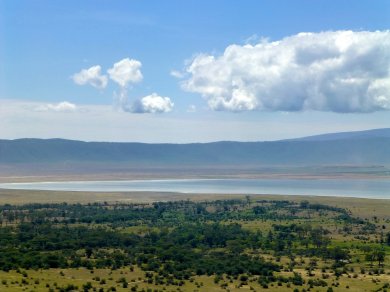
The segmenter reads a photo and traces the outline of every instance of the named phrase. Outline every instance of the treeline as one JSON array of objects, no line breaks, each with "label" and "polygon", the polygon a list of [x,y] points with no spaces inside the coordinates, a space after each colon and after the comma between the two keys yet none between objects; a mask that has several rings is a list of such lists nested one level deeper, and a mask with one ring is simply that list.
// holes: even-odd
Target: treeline
[{"label": "treeline", "polygon": [[[173,221],[176,225],[176,219],[178,214],[183,220],[190,221],[219,221],[229,219],[240,219],[257,217],[254,213],[241,212],[246,205],[245,201],[237,200],[227,200],[229,201],[203,202],[196,203],[191,201],[169,202],[158,202],[151,204],[118,204],[110,205],[107,203],[100,204],[98,203],[85,205],[77,204],[37,204],[25,205],[22,207],[6,205],[0,207],[0,219],[7,223],[20,222],[32,222],[41,223],[43,220],[67,223],[94,223],[98,224],[107,223],[120,224],[126,221],[126,225],[131,224],[149,223],[154,224],[162,221],[165,225]],[[207,209],[212,206],[212,211]],[[268,214],[269,217],[275,214]]]},{"label": "treeline", "polygon": [[97,203],[85,205],[79,204],[29,204],[21,206],[4,205],[0,206],[0,222],[4,225],[16,223],[30,222],[37,223],[49,222],[70,224],[77,223],[92,223],[101,224],[105,223],[114,224],[117,226],[123,225],[156,224],[161,223],[165,225],[170,224],[176,225],[178,216],[184,221],[199,222],[209,221],[218,222],[226,220],[290,220],[299,218],[296,214],[299,211],[325,211],[334,212],[338,214],[342,220],[354,220],[345,209],[319,204],[311,204],[304,200],[299,204],[288,201],[267,201],[263,200],[252,203],[248,198],[247,200],[221,200],[210,202],[194,202],[190,201],[162,202],[158,202],[151,204],[117,204],[111,205],[107,203]]}]

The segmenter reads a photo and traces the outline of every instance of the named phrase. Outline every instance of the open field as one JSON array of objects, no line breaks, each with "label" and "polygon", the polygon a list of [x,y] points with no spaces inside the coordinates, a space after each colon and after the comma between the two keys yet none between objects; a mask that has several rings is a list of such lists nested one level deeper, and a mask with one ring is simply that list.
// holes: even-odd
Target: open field
[{"label": "open field", "polygon": [[124,163],[83,163],[69,162],[61,164],[59,163],[32,163],[0,164],[0,182],[31,182],[54,181],[92,181],[154,179],[203,179],[210,178],[227,179],[231,178],[254,179],[276,179],[280,178],[289,179],[317,179],[321,178],[372,179],[390,179],[390,166],[350,166],[346,165],[320,166],[277,166],[263,167],[243,165],[203,166],[194,165],[166,166],[168,165],[160,166],[138,165],[134,166]]},{"label": "open field", "polygon": [[10,190],[0,189],[0,204],[17,204],[40,203],[60,203],[64,202],[69,203],[82,203],[107,202],[129,202],[127,203],[136,202],[151,202],[156,201],[179,200],[186,197],[186,195],[175,193],[140,192],[83,192],[49,191],[14,190]]}]

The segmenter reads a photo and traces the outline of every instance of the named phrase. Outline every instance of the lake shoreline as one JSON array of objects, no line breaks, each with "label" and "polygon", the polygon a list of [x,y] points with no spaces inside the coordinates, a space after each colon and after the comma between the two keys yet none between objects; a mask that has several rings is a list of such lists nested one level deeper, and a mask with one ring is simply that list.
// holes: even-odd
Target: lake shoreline
[{"label": "lake shoreline", "polygon": [[152,179],[93,181],[72,181],[48,182],[0,183],[0,188],[5,189],[46,191],[58,191],[108,193],[148,192],[171,193],[189,194],[193,193],[202,194],[268,194],[277,195],[281,194],[288,195],[303,195],[341,197],[369,198],[384,199],[390,198],[390,181],[381,179],[357,180],[320,178],[312,179],[281,179],[254,179],[224,178],[190,179],[177,178],[173,179]]},{"label": "lake shoreline", "polygon": [[390,180],[390,175],[382,174],[379,175],[373,174],[343,173],[337,174],[293,174],[244,174],[237,173],[239,174],[225,174],[207,175],[209,174],[201,175],[196,174],[190,175],[186,174],[180,175],[175,174],[175,178],[169,175],[159,174],[151,174],[147,175],[143,174],[138,175],[134,174],[118,175],[120,174],[104,174],[96,175],[92,174],[78,175],[58,175],[30,176],[8,175],[0,176],[0,183],[22,183],[45,182],[94,181],[124,181],[170,179],[295,179],[299,180],[328,179],[339,179],[341,178],[351,180],[378,180],[376,179],[385,180]]}]

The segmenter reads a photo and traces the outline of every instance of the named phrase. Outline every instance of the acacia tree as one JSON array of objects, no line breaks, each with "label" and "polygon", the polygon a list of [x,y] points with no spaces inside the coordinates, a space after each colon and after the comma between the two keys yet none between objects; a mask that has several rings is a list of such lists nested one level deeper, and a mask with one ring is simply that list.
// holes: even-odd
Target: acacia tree
[{"label": "acacia tree", "polygon": [[375,250],[375,257],[378,262],[378,267],[383,267],[383,266],[385,259],[386,254],[384,250],[382,249],[380,250]]},{"label": "acacia tree", "polygon": [[375,257],[374,252],[369,252],[371,253],[367,253],[365,256],[365,260],[370,262],[370,267],[374,266],[373,265],[374,260],[375,262]]},{"label": "acacia tree", "polygon": [[311,239],[313,244],[318,248],[322,247],[326,247],[330,242],[329,238],[325,236],[325,230],[322,228],[316,228],[311,231]]}]

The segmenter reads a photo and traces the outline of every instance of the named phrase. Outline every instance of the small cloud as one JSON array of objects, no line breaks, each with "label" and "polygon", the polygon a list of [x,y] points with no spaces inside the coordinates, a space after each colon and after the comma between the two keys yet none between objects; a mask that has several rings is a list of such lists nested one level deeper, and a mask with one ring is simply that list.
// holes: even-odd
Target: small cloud
[{"label": "small cloud", "polygon": [[172,70],[170,73],[170,75],[176,78],[180,79],[185,77],[185,74],[184,73],[177,70]]},{"label": "small cloud", "polygon": [[143,80],[143,76],[140,70],[142,65],[140,61],[132,59],[126,58],[118,62],[113,65],[113,67],[108,70],[109,77],[115,82],[118,83],[121,88],[125,88],[130,83],[137,83]]},{"label": "small cloud", "polygon": [[65,112],[63,113],[70,112],[74,112],[77,110],[77,106],[75,104],[65,101],[55,104],[50,104],[40,105],[34,108],[35,111],[44,112]]},{"label": "small cloud", "polygon": [[128,85],[131,83],[137,83],[143,80],[143,76],[140,69],[142,65],[140,61],[133,59],[126,58],[121,60],[114,64],[112,68],[107,71],[111,79],[119,85],[120,89],[118,93],[114,91],[114,101],[115,107],[120,109],[126,112],[131,112],[132,110],[128,98]]},{"label": "small cloud", "polygon": [[76,84],[80,85],[84,85],[88,84],[96,88],[101,89],[105,88],[107,86],[108,80],[107,76],[101,74],[101,67],[100,65],[96,65],[91,67],[87,69],[83,69],[78,73],[75,74],[71,77]]},{"label": "small cloud", "polygon": [[[105,88],[108,83],[108,77],[110,79],[119,85],[119,90],[114,92],[114,105],[116,109],[126,112],[141,113],[164,113],[172,111],[174,104],[169,97],[162,97],[155,93],[141,98],[141,99],[131,102],[128,97],[128,92],[131,88],[129,85],[141,82],[144,79],[141,71],[142,63],[136,59],[125,58],[115,63],[107,72],[108,76],[101,74],[101,67],[98,65],[92,67],[88,69],[84,69],[78,73],[74,74],[72,77],[75,83],[80,85],[89,84],[97,88]],[[44,111],[76,111],[76,106],[66,102],[58,104],[49,104],[40,106],[35,110]],[[174,71],[173,75],[181,76],[179,71]]]},{"label": "small cloud", "polygon": [[169,112],[173,109],[174,105],[174,104],[169,97],[162,97],[156,94],[157,93],[152,93],[152,94],[144,97],[139,100],[136,101],[131,108],[131,111],[135,113],[164,113]]}]

